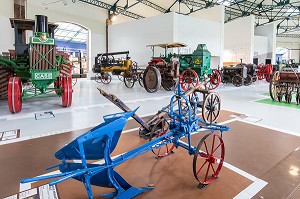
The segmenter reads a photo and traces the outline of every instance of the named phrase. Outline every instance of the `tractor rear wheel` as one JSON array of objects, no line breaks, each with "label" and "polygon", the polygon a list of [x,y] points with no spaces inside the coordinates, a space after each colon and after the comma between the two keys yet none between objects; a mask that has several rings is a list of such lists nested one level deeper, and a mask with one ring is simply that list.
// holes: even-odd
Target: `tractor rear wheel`
[{"label": "tractor rear wheel", "polygon": [[11,113],[16,113],[21,111],[22,107],[22,83],[20,78],[18,77],[11,77],[9,78],[8,87],[8,106]]},{"label": "tractor rear wheel", "polygon": [[155,92],[160,88],[161,84],[161,76],[160,72],[158,68],[152,66],[148,66],[144,72],[143,77],[143,84],[146,91],[150,93],[154,93]]}]

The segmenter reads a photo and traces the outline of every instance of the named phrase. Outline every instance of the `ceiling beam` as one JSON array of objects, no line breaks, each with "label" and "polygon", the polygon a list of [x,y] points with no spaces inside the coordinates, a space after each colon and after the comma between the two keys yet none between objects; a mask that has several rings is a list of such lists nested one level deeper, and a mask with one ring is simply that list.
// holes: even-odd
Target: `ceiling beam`
[{"label": "ceiling beam", "polygon": [[[114,6],[107,3],[97,0],[79,0],[79,2],[87,3],[88,4],[102,8],[108,10],[112,10],[110,9]],[[136,14],[126,10],[126,9],[120,7],[116,7],[115,13],[116,12],[117,14],[121,14],[128,17],[135,19],[139,19],[144,18],[143,16]]]},{"label": "ceiling beam", "polygon": [[136,0],[139,2],[156,10],[162,13],[166,13],[167,11],[167,10],[158,5],[151,2],[147,0]]}]

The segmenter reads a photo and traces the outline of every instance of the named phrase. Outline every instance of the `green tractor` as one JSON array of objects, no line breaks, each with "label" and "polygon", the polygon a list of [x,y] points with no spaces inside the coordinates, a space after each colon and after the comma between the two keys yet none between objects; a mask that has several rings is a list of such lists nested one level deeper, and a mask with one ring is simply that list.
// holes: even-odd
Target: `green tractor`
[{"label": "green tractor", "polygon": [[[33,98],[39,98],[57,95],[62,97],[62,107],[70,107],[72,103],[72,87],[71,66],[63,56],[57,54],[54,36],[54,29],[58,26],[54,24],[48,24],[48,20],[46,16],[40,15],[36,15],[35,22],[34,20],[20,19],[10,19],[11,25],[15,32],[15,50],[10,50],[10,54],[7,56],[0,57],[0,99],[8,98],[8,106],[11,113],[16,113],[21,111],[22,107],[22,100]],[[26,30],[33,30],[34,34],[29,39],[29,44],[26,44]],[[51,83],[55,86],[50,87]]]},{"label": "green tractor", "polygon": [[[177,82],[179,82],[184,90],[189,89],[189,87],[195,87],[200,81],[202,82],[205,78],[209,78],[205,86],[210,90],[217,88],[221,81],[220,73],[217,70],[211,69],[211,53],[207,49],[205,44],[199,44],[196,50],[191,54],[183,54],[167,53],[168,49],[186,47],[187,45],[183,43],[176,42],[174,43],[161,44],[153,45],[148,45],[151,47],[153,55],[152,60],[148,64],[143,77],[143,81],[146,91],[151,92],[149,93],[156,92],[161,85],[164,89],[169,91],[174,89]],[[154,48],[156,47],[164,48],[165,54],[158,57],[154,57]]]}]

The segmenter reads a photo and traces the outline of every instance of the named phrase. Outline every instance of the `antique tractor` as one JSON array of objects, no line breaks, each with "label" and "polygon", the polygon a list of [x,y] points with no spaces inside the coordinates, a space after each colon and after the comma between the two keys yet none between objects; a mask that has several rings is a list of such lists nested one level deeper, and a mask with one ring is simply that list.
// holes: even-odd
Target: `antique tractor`
[{"label": "antique tractor", "polygon": [[[62,97],[62,106],[67,107],[71,106],[72,100],[72,86],[71,67],[66,60],[56,52],[56,47],[54,37],[54,29],[58,26],[54,24],[48,24],[48,20],[46,16],[40,15],[36,15],[35,22],[34,20],[10,19],[11,24],[15,31],[15,50],[11,50],[9,56],[0,58],[0,97],[3,99],[7,98],[10,112],[15,113],[20,112],[22,108],[22,101],[31,98],[38,98],[50,96],[50,92],[55,92],[55,94]],[[26,37],[25,32],[28,30],[34,30],[34,34],[30,37],[29,44],[26,44]],[[49,88],[49,86],[54,83],[54,88]]]},{"label": "antique tractor", "polygon": [[286,103],[291,103],[293,96],[294,95],[297,104],[300,104],[300,73],[299,73],[292,71],[278,71],[274,73],[269,85],[269,89],[270,97],[275,101],[281,102],[284,96]]},{"label": "antique tractor", "polygon": [[256,71],[258,80],[261,80],[266,79],[267,82],[270,82],[273,71],[273,65],[271,64],[260,64],[258,65],[257,66]]},{"label": "antique tractor", "polygon": [[[206,86],[208,89],[212,89],[216,88],[219,84],[221,80],[219,73],[217,71],[210,68],[210,58],[211,60],[210,52],[206,48],[206,44],[199,44],[196,50],[191,54],[179,54],[171,53],[167,54],[168,49],[175,48],[185,47],[188,45],[181,43],[176,42],[172,43],[153,45],[148,45],[151,47],[153,54],[152,60],[149,62],[147,67],[145,71],[143,80],[145,88],[149,93],[155,92],[162,86],[166,91],[174,90],[176,83],[180,82],[181,86],[185,89],[185,84],[190,85],[201,80],[202,82],[206,75],[210,80]],[[158,57],[154,57],[154,47],[159,47],[164,48],[165,54]]]},{"label": "antique tractor", "polygon": [[[196,96],[190,99],[187,98],[178,84],[178,89],[170,100],[169,108],[167,112],[169,120],[164,121],[163,125],[156,128],[152,133],[148,142],[120,155],[112,157],[111,153],[115,150],[123,129],[128,119],[135,114],[136,110],[128,112],[112,114],[104,116],[104,122],[82,135],[78,137],[55,153],[55,157],[62,162],[49,168],[50,169],[58,167],[61,173],[40,176],[21,180],[21,183],[25,183],[49,179],[56,178],[49,183],[51,186],[72,178],[81,182],[85,185],[87,193],[89,199],[94,199],[92,189],[99,187],[113,188],[114,192],[104,194],[101,196],[112,197],[116,199],[127,199],[132,198],[148,190],[154,189],[154,186],[143,187],[137,188],[129,184],[114,168],[130,159],[151,151],[158,157],[160,157],[158,164],[168,160],[161,157],[167,156],[180,147],[186,150],[188,155],[193,156],[193,174],[198,184],[198,188],[203,188],[217,179],[223,165],[225,157],[225,145],[223,139],[223,132],[229,131],[229,127],[217,124],[207,123],[198,118],[195,110],[199,101]],[[197,145],[193,145],[192,135],[196,133],[206,133]]]},{"label": "antique tractor", "polygon": [[234,83],[232,84],[238,87],[244,84],[246,86],[250,85],[252,82],[256,81],[257,78],[256,73],[256,65],[254,64],[243,64],[241,59],[241,63],[236,65],[237,66],[225,66],[220,70],[219,71],[221,75],[221,79],[222,83]]},{"label": "antique tractor", "polygon": [[[196,80],[196,84],[198,80],[199,77],[199,81],[202,82],[206,75],[210,79],[205,86],[210,90],[217,88],[221,81],[221,77],[217,70],[213,69],[211,69],[211,54],[207,49],[206,45],[204,44],[199,44],[196,50],[191,54],[181,54],[179,55],[180,65],[180,71],[181,73],[180,78],[180,82],[181,86],[185,89],[187,84],[188,85],[195,80]],[[192,70],[187,70],[190,69]]]},{"label": "antique tractor", "polygon": [[[136,81],[138,81],[141,86],[143,86],[142,80],[143,74],[143,70],[138,67],[136,62],[132,61],[129,56],[129,51],[126,51],[122,52],[117,52],[97,54],[95,58],[95,64],[93,68],[93,72],[96,73],[95,77],[95,81],[99,83],[101,82],[104,84],[108,84],[111,82],[112,78],[110,74],[108,73],[112,73],[112,75],[117,75],[120,81],[124,82],[125,86],[129,88],[133,87]],[[116,55],[125,55],[125,57],[115,58]]]}]

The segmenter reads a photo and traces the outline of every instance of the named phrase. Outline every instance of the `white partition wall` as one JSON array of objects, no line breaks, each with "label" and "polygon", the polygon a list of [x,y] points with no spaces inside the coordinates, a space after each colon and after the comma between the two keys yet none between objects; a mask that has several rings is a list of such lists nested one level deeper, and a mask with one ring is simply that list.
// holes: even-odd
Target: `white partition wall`
[{"label": "white partition wall", "polygon": [[[259,56],[270,59],[272,59],[272,64],[275,64],[276,62],[276,26],[273,22],[272,24],[268,24],[263,26],[256,27],[254,31],[254,35],[257,36],[263,36],[267,38],[268,39],[267,48],[268,49],[266,54],[259,54]],[[257,50],[261,50],[259,49],[258,49],[255,47]]]},{"label": "white partition wall", "polygon": [[221,65],[222,62],[220,58],[223,54],[223,43],[222,39],[223,31],[223,23],[206,20],[194,17],[184,16],[186,15],[181,15],[175,14],[174,41],[179,41],[188,44],[188,52],[191,53],[197,48],[198,44],[206,44],[208,51],[210,51],[212,57],[211,68],[217,68],[218,65]]},{"label": "white partition wall", "polygon": [[146,47],[145,45],[174,42],[182,42],[188,45],[185,49],[181,49],[181,53],[192,53],[199,43],[206,44],[208,49],[214,57],[212,62],[217,66],[221,61],[223,41],[221,36],[223,33],[222,23],[205,20],[198,18],[173,13],[169,13],[161,15],[120,24],[113,25],[109,27],[109,52],[129,50],[131,58],[137,61],[139,65],[143,66],[147,65],[147,62],[151,59],[152,53],[151,49]]},{"label": "white partition wall", "polygon": [[13,13],[14,7],[14,1],[3,1],[1,2],[0,11],[0,25],[1,29],[0,46],[0,53],[4,52],[8,52],[8,49],[14,49],[14,31],[11,27],[11,25],[9,19],[14,17],[14,11]]},{"label": "white partition wall", "polygon": [[109,52],[129,51],[131,56],[132,60],[137,61],[140,66],[145,66],[152,56],[152,52],[150,48],[145,45],[173,42],[174,13],[169,13],[167,14],[161,15],[153,17],[145,18],[138,20],[131,21],[124,23],[117,24],[109,26]]},{"label": "white partition wall", "polygon": [[273,54],[269,53],[268,46],[268,37],[262,36],[254,36],[254,58],[258,58],[258,64],[265,63],[265,59],[270,58],[272,57],[269,57]]},{"label": "white partition wall", "polygon": [[244,63],[252,63],[253,61],[254,37],[254,19],[255,19],[253,15],[250,15],[250,16],[234,20],[225,24],[224,31],[224,62],[239,62],[242,58]]}]

